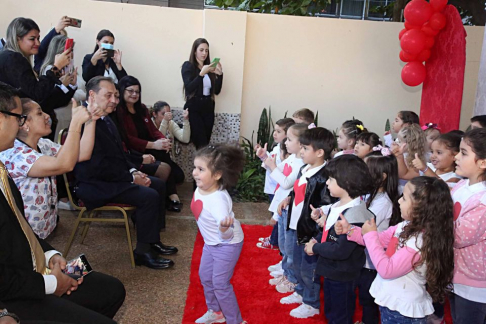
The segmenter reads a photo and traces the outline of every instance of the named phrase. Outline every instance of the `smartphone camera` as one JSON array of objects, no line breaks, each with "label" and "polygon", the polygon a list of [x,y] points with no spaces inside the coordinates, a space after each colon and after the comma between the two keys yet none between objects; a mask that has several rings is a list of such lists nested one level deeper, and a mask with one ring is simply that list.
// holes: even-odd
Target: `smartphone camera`
[{"label": "smartphone camera", "polygon": [[101,47],[107,51],[107,57],[112,58],[114,55],[114,46],[112,44],[102,43],[101,42]]}]

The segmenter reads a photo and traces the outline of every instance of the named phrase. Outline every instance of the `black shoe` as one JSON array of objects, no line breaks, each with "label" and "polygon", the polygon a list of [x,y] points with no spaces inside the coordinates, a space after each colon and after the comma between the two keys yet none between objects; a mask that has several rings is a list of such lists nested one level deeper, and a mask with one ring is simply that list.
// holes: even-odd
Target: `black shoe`
[{"label": "black shoe", "polygon": [[137,265],[141,265],[154,269],[166,269],[171,267],[174,266],[174,262],[171,260],[163,258],[157,255],[154,252],[151,251],[141,254],[134,252],[134,257],[136,266]]},{"label": "black shoe", "polygon": [[178,249],[175,247],[171,246],[167,246],[161,243],[152,243],[151,246],[152,250],[162,255],[172,255],[178,252]]},{"label": "black shoe", "polygon": [[181,203],[178,201],[172,200],[168,200],[166,203],[166,208],[168,211],[179,212],[177,213],[181,212],[182,208],[182,203]]}]

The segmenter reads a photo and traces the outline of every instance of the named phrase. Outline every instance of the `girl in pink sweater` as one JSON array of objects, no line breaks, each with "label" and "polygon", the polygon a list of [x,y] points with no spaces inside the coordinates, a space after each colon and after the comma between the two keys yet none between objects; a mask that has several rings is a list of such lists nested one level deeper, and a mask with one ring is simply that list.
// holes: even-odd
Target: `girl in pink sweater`
[{"label": "girl in pink sweater", "polygon": [[337,234],[348,234],[348,239],[366,246],[372,262],[378,273],[370,288],[370,293],[375,299],[375,303],[379,305],[382,324],[391,323],[406,323],[423,324],[427,323],[427,316],[434,312],[432,301],[443,302],[448,288],[452,280],[453,268],[453,204],[447,184],[438,178],[426,177],[416,177],[405,185],[403,196],[399,201],[401,214],[404,221],[378,234],[374,219],[365,223],[362,228],[350,226],[342,214],[335,227]]},{"label": "girl in pink sweater", "polygon": [[453,322],[463,324],[482,324],[486,322],[486,181],[486,128],[472,130],[466,133],[460,144],[460,151],[456,156],[456,174],[465,178],[456,185],[451,193],[454,203],[454,257],[455,265],[453,283],[453,293],[450,299]]}]

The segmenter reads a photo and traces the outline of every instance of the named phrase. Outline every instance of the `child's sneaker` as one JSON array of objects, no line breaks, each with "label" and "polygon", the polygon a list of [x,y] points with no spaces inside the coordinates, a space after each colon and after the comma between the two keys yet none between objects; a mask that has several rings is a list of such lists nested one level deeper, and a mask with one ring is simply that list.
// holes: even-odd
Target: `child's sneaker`
[{"label": "child's sneaker", "polygon": [[283,275],[284,272],[283,269],[279,270],[270,272],[270,275],[275,278],[278,277],[284,276]]},{"label": "child's sneaker", "polygon": [[256,244],[258,248],[273,250],[278,250],[278,247],[271,244],[270,245],[270,241],[267,241],[263,242],[259,242]]},{"label": "child's sneaker", "polygon": [[279,270],[283,269],[282,268],[282,261],[280,261],[280,262],[274,265],[269,266],[268,269],[271,272]]},{"label": "child's sneaker", "polygon": [[281,293],[289,293],[294,292],[294,290],[296,286],[297,285],[291,282],[285,277],[284,276],[285,280],[283,280],[276,285],[276,290]]},{"label": "child's sneaker", "polygon": [[301,296],[296,292],[294,292],[294,293],[288,296],[281,299],[280,302],[282,304],[302,304],[303,302],[303,297]]},{"label": "child's sneaker", "polygon": [[262,237],[257,240],[260,242],[266,242],[270,241],[270,236],[266,237]]},{"label": "child's sneaker", "polygon": [[295,309],[293,309],[290,313],[291,316],[297,318],[307,318],[312,317],[316,315],[319,315],[319,309],[317,309],[305,304],[301,304],[300,306]]},{"label": "child's sneaker", "polygon": [[195,323],[202,323],[206,324],[217,323],[222,323],[226,322],[224,315],[220,312],[214,312],[213,310],[209,309],[204,315],[195,321]]},{"label": "child's sneaker", "polygon": [[269,284],[275,286],[279,284],[285,280],[285,276],[279,276],[281,277],[276,277],[269,280]]}]

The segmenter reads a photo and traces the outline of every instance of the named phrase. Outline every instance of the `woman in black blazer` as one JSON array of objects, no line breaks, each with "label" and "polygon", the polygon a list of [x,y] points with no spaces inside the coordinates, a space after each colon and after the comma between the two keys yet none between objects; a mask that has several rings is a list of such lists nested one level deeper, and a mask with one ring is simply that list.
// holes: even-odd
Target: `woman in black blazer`
[{"label": "woman in black blazer", "polygon": [[198,149],[209,144],[214,123],[214,113],[215,103],[214,99],[221,91],[223,79],[222,67],[220,63],[212,67],[209,52],[209,44],[207,40],[203,38],[197,38],[193,44],[190,55],[189,60],[183,63],[182,70],[182,75],[184,86],[184,90],[186,101],[184,108],[188,108],[191,131],[191,140]]},{"label": "woman in black blazer", "polygon": [[123,77],[127,75],[127,74],[123,67],[121,62],[122,56],[122,52],[119,50],[115,50],[112,58],[107,57],[107,51],[99,44],[109,44],[113,45],[115,39],[113,34],[108,30],[101,30],[96,37],[96,45],[93,54],[88,54],[84,57],[82,66],[83,70],[82,76],[86,83],[92,78],[96,76],[107,76],[113,78],[116,84]]}]

